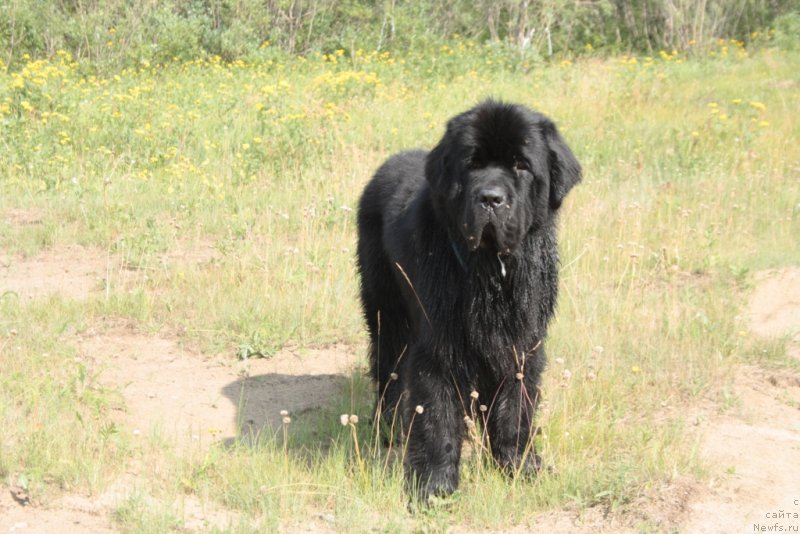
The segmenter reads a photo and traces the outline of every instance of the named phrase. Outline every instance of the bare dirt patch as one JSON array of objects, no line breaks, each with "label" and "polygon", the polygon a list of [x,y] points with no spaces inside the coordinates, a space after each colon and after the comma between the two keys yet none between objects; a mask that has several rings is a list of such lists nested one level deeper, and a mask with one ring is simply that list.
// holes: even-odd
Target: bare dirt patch
[{"label": "bare dirt patch", "polygon": [[52,295],[58,295],[66,298],[83,299],[95,292],[103,291],[108,285],[128,276],[120,261],[102,250],[78,246],[68,246],[50,250],[33,257],[27,258],[16,256],[0,256],[0,294],[13,293],[26,301]]},{"label": "bare dirt patch", "polygon": [[[738,370],[733,384],[739,403],[734,409],[709,421],[705,429],[700,451],[711,470],[710,484],[695,495],[689,505],[689,517],[683,526],[686,532],[758,532],[762,526],[784,531],[800,528],[800,518],[781,516],[782,511],[800,515],[800,484],[797,478],[797,471],[800,464],[800,374],[789,371],[768,371],[755,366],[745,366]],[[759,274],[748,313],[754,333],[768,337],[790,337],[790,351],[795,350],[800,330],[800,269],[795,268]]]},{"label": "bare dirt patch", "polygon": [[[800,507],[795,504],[800,497],[800,486],[797,479],[797,468],[800,464],[800,382],[797,375],[788,372],[776,373],[753,367],[743,367],[736,376],[735,385],[741,405],[730,414],[714,418],[708,426],[702,444],[702,453],[711,470],[711,480],[705,491],[699,492],[690,505],[690,517],[685,526],[687,532],[753,532],[756,525],[774,525],[775,521],[768,515],[782,511],[800,512]],[[786,520],[786,527],[800,528],[800,520]]]},{"label": "bare dirt patch", "polygon": [[36,506],[32,505],[22,506],[17,503],[5,487],[0,492],[0,532],[26,534],[67,532],[79,534],[102,534],[114,532],[110,519],[104,510],[98,510],[93,507],[71,506],[67,503],[56,501],[48,505]]},{"label": "bare dirt patch", "polygon": [[84,338],[80,343],[81,354],[91,363],[99,383],[119,389],[124,398],[119,420],[137,434],[146,435],[154,432],[182,446],[193,444],[206,445],[222,439],[229,440],[240,434],[280,428],[282,410],[286,410],[294,417],[302,417],[305,412],[324,405],[340,391],[354,366],[355,354],[347,347],[339,345],[323,349],[281,352],[268,359],[253,359],[243,362],[231,362],[230,358],[204,357],[180,346],[176,340],[153,337],[123,329]]},{"label": "bare dirt patch", "polygon": [[761,272],[756,278],[757,285],[751,299],[749,309],[749,317],[752,329],[755,334],[766,337],[787,337],[789,341],[788,351],[793,357],[800,358],[800,268],[791,268],[782,270]]},{"label": "bare dirt patch", "polygon": [[[118,480],[100,495],[90,496],[71,494],[64,494],[47,503],[33,503],[23,506],[16,502],[7,490],[0,491],[0,532],[24,534],[74,533],[79,534],[102,534],[119,532],[119,527],[112,521],[112,512],[121,503],[132,494],[136,486],[135,476],[128,474]],[[235,513],[210,504],[203,504],[193,495],[184,495],[173,505],[173,514],[181,523],[181,532],[198,533],[213,530],[224,531],[239,521]],[[152,502],[154,508],[160,503]]]},{"label": "bare dirt patch", "polygon": [[[32,257],[26,257],[0,253],[0,295],[11,293],[26,301],[53,296],[81,300],[106,292],[130,289],[136,287],[144,287],[153,269],[133,269],[121,256],[99,248],[72,245],[52,248]],[[218,260],[221,256],[211,243],[202,241],[190,245],[182,242],[155,258],[159,270],[181,265],[201,266]]]}]

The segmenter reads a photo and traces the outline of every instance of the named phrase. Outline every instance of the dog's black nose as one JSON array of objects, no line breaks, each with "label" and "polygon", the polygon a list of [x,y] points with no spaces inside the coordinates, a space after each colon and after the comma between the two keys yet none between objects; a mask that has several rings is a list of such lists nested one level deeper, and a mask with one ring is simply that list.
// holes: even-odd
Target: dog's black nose
[{"label": "dog's black nose", "polygon": [[501,206],[506,203],[506,195],[502,188],[495,186],[487,187],[478,192],[478,201],[483,208],[493,210]]}]

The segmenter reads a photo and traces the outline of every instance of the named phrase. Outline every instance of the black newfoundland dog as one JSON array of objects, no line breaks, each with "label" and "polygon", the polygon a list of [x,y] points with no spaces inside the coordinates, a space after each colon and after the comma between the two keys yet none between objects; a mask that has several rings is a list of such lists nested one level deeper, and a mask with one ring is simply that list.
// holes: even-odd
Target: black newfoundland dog
[{"label": "black newfoundland dog", "polygon": [[358,210],[358,262],[363,310],[371,339],[371,373],[378,386],[378,405],[383,421],[402,429],[406,446],[405,469],[408,489],[420,499],[451,494],[458,486],[460,457],[475,391],[487,409],[483,415],[489,448],[498,465],[511,474],[536,472],[541,465],[532,443],[540,377],[545,364],[543,340],[556,303],[558,280],[556,214],[566,194],[581,178],[581,167],[549,118],[521,106],[489,100],[449,120],[443,139],[432,151],[410,151],[397,154],[382,165],[365,189]]}]

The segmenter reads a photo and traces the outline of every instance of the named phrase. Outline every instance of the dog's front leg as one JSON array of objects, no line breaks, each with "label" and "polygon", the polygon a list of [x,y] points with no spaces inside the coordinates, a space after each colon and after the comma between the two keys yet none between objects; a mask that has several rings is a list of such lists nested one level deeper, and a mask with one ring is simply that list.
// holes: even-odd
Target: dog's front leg
[{"label": "dog's front leg", "polygon": [[415,351],[411,356],[419,363],[406,367],[413,370],[414,374],[407,383],[404,414],[406,437],[404,462],[407,490],[420,501],[425,502],[429,497],[449,495],[456,490],[459,482],[459,466],[464,433],[463,417],[460,413],[457,389],[450,376],[444,376],[432,357],[423,351]]}]

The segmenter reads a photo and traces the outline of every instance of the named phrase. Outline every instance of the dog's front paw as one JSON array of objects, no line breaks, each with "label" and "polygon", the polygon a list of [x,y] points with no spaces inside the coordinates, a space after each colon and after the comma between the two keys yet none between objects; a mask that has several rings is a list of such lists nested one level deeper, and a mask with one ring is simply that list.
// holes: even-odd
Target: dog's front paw
[{"label": "dog's front paw", "polygon": [[407,489],[412,496],[412,500],[422,504],[428,504],[433,500],[443,498],[449,496],[455,492],[458,486],[459,479],[457,466],[446,466],[435,469],[429,469],[417,470],[412,468],[407,470],[407,476],[406,483]]},{"label": "dog's front paw", "polygon": [[542,459],[535,451],[531,450],[520,454],[510,454],[506,456],[500,456],[496,457],[497,464],[505,474],[511,477],[518,477],[526,479],[531,479],[535,477],[545,468]]}]

